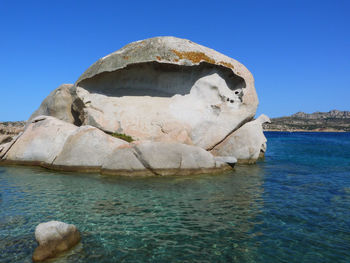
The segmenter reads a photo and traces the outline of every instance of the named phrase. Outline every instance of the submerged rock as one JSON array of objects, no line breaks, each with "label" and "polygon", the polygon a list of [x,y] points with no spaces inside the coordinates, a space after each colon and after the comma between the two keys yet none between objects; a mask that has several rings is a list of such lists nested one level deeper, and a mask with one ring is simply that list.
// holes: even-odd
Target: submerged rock
[{"label": "submerged rock", "polygon": [[35,238],[39,245],[35,250],[32,257],[34,262],[41,261],[54,257],[60,253],[68,250],[77,244],[81,240],[80,234],[76,226],[62,222],[58,221],[49,221],[38,225],[35,230]]}]

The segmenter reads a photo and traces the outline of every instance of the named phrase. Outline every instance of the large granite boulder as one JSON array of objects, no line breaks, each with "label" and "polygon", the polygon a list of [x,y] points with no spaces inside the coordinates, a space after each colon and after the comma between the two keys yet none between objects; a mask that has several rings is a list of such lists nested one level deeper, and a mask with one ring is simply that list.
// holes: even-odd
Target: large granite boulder
[{"label": "large granite boulder", "polygon": [[236,157],[239,163],[254,163],[258,159],[262,152],[266,152],[266,143],[267,141],[264,135],[262,125],[263,123],[270,122],[270,119],[265,115],[260,115],[256,120],[249,122],[245,124],[240,128],[234,132],[223,141],[212,149],[211,153],[216,156],[232,156]]},{"label": "large granite boulder", "polygon": [[113,53],[99,60],[88,69],[78,80],[75,84],[76,97],[81,109],[80,119],[83,124],[94,126],[106,131],[124,133],[129,135],[138,140],[171,141],[197,145],[205,149],[210,149],[241,125],[254,117],[258,101],[254,86],[254,80],[250,72],[239,62],[215,51],[187,40],[173,37],[158,37],[132,43]]},{"label": "large granite boulder", "polygon": [[[237,162],[254,162],[262,151],[266,151],[266,139],[263,134],[261,124],[269,118],[262,116],[252,122],[258,103],[252,74],[239,62],[215,51],[187,40],[173,37],[158,37],[132,43],[111,54],[100,59],[81,76],[74,85],[64,84],[49,94],[27,123],[23,134],[12,140],[6,138],[0,146],[0,161],[7,162],[35,164],[54,169],[76,171],[93,171],[105,174],[154,175],[201,173],[227,169]],[[111,133],[129,135],[135,140],[132,144],[110,136]]]},{"label": "large granite boulder", "polygon": [[41,261],[54,257],[60,253],[68,250],[77,244],[81,240],[80,234],[76,226],[62,222],[58,221],[49,221],[38,225],[35,230],[35,238],[39,245],[35,250],[33,254],[32,258],[34,262]]}]

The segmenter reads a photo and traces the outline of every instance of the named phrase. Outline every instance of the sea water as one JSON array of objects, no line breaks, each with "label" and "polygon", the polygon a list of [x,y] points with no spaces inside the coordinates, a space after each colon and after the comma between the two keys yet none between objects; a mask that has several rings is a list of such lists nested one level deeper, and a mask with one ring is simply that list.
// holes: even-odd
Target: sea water
[{"label": "sea water", "polygon": [[213,175],[132,178],[126,177],[110,177],[91,174],[59,173],[39,168],[17,167],[0,167],[0,262],[31,262],[31,255],[37,245],[34,236],[35,226],[42,222],[57,220],[75,224],[81,232],[82,242],[72,250],[51,262],[350,262],[350,133],[291,133],[267,132],[268,148],[265,159],[251,166],[238,166],[231,172]]}]

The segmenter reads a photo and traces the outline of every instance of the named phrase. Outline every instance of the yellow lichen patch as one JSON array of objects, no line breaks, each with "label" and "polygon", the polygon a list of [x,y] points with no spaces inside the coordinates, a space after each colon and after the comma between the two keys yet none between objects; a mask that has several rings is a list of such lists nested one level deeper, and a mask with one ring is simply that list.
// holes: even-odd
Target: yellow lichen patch
[{"label": "yellow lichen patch", "polygon": [[207,63],[215,64],[215,60],[209,57],[205,54],[202,52],[181,52],[176,50],[172,50],[179,58],[180,59],[186,59],[191,61],[194,63],[198,63],[202,61],[209,62]]},{"label": "yellow lichen patch", "polygon": [[222,61],[221,61],[218,63],[229,68],[234,69],[234,66],[230,63]]},{"label": "yellow lichen patch", "polygon": [[160,56],[156,56],[157,60],[160,61],[161,59],[161,57]]},{"label": "yellow lichen patch", "polygon": [[124,59],[127,60],[129,59],[129,56],[123,56]]},{"label": "yellow lichen patch", "polygon": [[178,59],[174,59],[175,62],[178,62],[180,60]]}]

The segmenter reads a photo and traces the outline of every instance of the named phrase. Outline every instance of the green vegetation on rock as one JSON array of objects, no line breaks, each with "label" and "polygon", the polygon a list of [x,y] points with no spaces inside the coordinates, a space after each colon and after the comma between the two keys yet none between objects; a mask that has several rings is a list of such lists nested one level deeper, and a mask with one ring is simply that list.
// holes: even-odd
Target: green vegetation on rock
[{"label": "green vegetation on rock", "polygon": [[135,140],[130,136],[125,134],[119,133],[111,133],[110,135],[116,138],[121,139],[125,141],[130,142],[131,142]]}]

